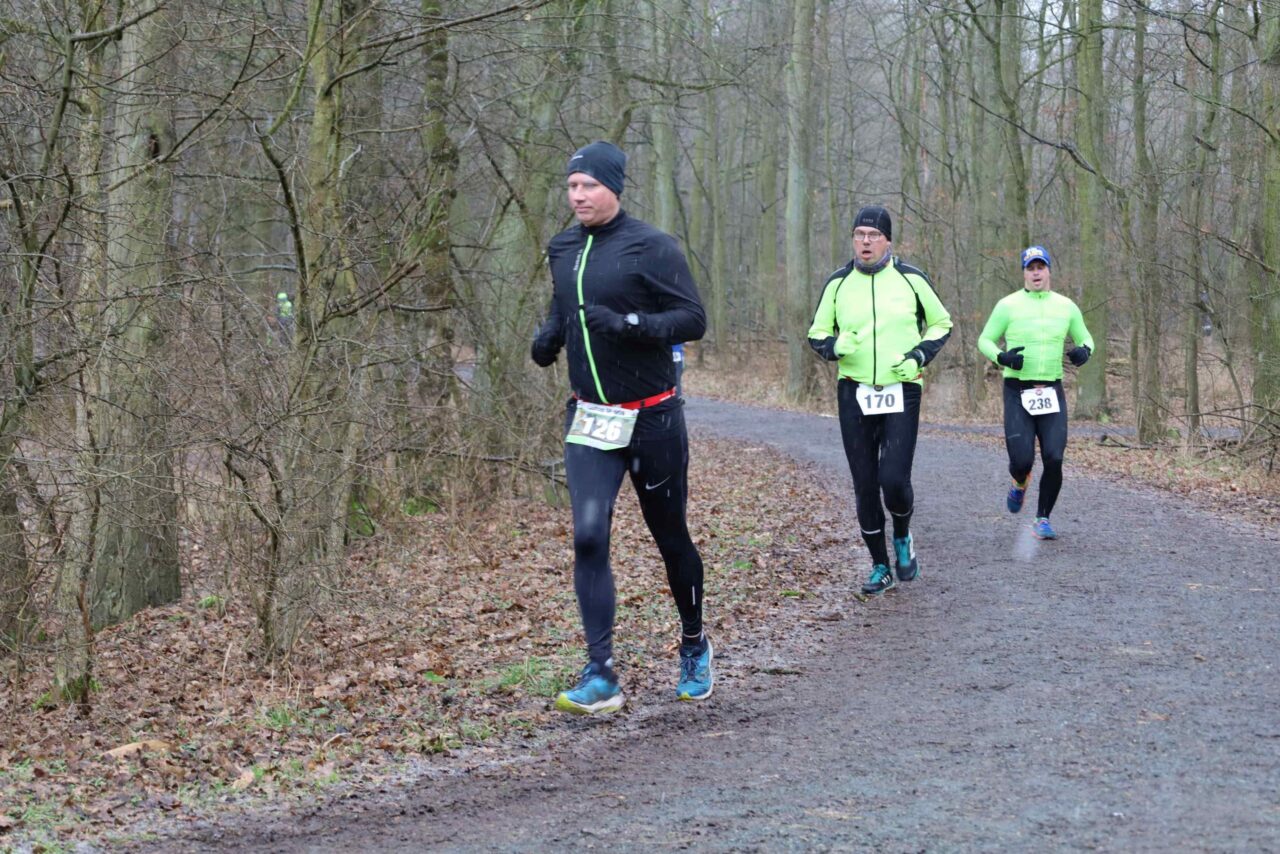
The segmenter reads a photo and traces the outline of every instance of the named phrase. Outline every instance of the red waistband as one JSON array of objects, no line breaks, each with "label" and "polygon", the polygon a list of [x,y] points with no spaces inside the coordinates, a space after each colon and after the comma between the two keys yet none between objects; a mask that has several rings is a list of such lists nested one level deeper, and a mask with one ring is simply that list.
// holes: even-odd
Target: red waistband
[{"label": "red waistband", "polygon": [[[635,410],[652,407],[676,396],[676,390],[674,387],[656,395],[641,400],[616,404],[607,404],[630,410]],[[583,400],[576,392],[572,396],[577,400]]]}]

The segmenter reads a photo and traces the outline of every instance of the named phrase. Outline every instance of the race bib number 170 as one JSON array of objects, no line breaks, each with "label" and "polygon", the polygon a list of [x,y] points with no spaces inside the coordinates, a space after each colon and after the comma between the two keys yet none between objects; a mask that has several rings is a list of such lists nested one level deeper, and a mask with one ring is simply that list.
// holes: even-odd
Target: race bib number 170
[{"label": "race bib number 170", "polygon": [[579,401],[576,406],[574,416],[565,441],[605,450],[623,449],[629,445],[638,415],[638,410],[590,403]]},{"label": "race bib number 170", "polygon": [[904,407],[902,382],[882,386],[859,384],[856,393],[856,398],[864,415],[880,415],[904,412]]},{"label": "race bib number 170", "polygon": [[1021,393],[1021,400],[1023,407],[1029,414],[1038,415],[1056,413],[1060,411],[1059,400],[1055,386],[1043,386],[1025,389]]}]

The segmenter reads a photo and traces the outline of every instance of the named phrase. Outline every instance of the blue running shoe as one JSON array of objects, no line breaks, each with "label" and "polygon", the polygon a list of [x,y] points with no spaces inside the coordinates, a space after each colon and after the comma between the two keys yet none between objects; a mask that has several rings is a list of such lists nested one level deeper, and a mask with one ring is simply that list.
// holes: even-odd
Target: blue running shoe
[{"label": "blue running shoe", "polygon": [[1057,534],[1051,526],[1048,517],[1039,517],[1034,521],[1033,530],[1035,536],[1041,539],[1051,540],[1057,538]]},{"label": "blue running shoe", "polygon": [[575,714],[587,715],[612,713],[621,708],[625,699],[614,674],[607,668],[596,662],[590,662],[584,667],[578,685],[574,688],[560,693],[555,700],[555,709]]},{"label": "blue running shoe", "polygon": [[1022,508],[1031,477],[1029,473],[1027,478],[1020,484],[1015,480],[1007,495],[1006,502],[1007,508],[1010,513],[1018,513]]},{"label": "blue running shoe", "polygon": [[706,699],[713,693],[714,677],[712,665],[713,653],[711,643],[704,637],[703,647],[686,648],[682,645],[680,651],[680,678],[676,689],[678,700],[693,701]]},{"label": "blue running shoe", "polygon": [[905,582],[914,580],[918,576],[919,564],[914,551],[913,538],[910,533],[904,538],[893,538],[893,543],[895,554],[897,579]]},{"label": "blue running shoe", "polygon": [[874,564],[869,580],[861,587],[863,594],[874,595],[880,594],[894,587],[895,582],[893,573],[886,564]]}]

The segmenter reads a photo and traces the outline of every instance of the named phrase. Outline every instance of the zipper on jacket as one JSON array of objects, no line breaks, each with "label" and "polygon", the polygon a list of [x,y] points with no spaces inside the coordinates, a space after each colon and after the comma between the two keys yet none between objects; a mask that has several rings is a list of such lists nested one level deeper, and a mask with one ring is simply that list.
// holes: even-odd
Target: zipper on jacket
[{"label": "zipper on jacket", "polygon": [[872,344],[873,358],[872,385],[878,385],[878,331],[875,288],[876,273],[871,273],[871,302],[872,306],[873,332]]},{"label": "zipper on jacket", "polygon": [[592,351],[588,329],[585,317],[585,307],[583,289],[583,278],[589,252],[593,243],[593,235],[588,234],[586,243],[579,258],[576,279],[579,317],[584,341],[584,346],[590,368],[601,403],[605,404],[609,403],[604,393]]}]

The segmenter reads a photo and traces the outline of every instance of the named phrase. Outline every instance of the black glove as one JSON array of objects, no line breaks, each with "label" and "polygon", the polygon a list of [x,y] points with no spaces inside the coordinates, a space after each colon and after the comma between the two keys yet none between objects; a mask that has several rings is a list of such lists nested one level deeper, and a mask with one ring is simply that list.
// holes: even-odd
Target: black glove
[{"label": "black glove", "polygon": [[1079,367],[1085,364],[1089,359],[1091,355],[1091,349],[1087,346],[1078,346],[1070,350],[1066,354],[1068,358],[1074,366]]},{"label": "black glove", "polygon": [[644,317],[633,312],[626,315],[620,314],[604,306],[598,305],[585,306],[585,316],[588,329],[592,332],[619,337],[637,337],[643,333]]},{"label": "black glove", "polygon": [[548,367],[556,361],[560,346],[556,343],[543,336],[539,335],[534,338],[531,348],[531,359],[540,367]]},{"label": "black glove", "polygon": [[1007,351],[1003,351],[997,355],[996,361],[1001,365],[1012,369],[1016,371],[1021,370],[1023,366],[1024,358],[1021,352],[1026,347],[1020,346]]},{"label": "black glove", "polygon": [[555,318],[550,318],[536,331],[531,347],[531,358],[540,367],[547,367],[555,362],[558,354],[564,343],[564,323],[555,323]]},{"label": "black glove", "polygon": [[810,348],[822,358],[827,361],[838,361],[839,357],[835,352],[835,346],[837,339],[835,336],[830,336],[823,339],[809,339]]}]

